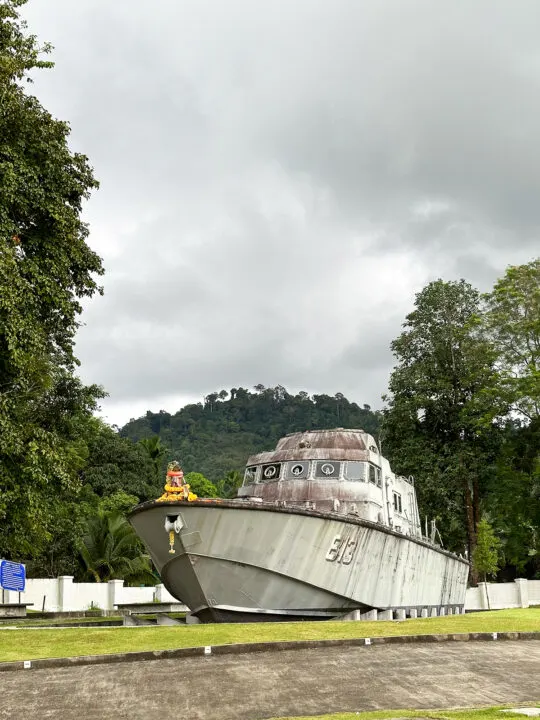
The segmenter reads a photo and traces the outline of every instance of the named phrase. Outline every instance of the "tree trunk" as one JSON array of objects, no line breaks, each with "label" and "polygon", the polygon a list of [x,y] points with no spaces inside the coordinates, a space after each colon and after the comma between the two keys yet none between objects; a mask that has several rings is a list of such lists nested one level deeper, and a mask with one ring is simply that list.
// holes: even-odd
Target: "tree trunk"
[{"label": "tree trunk", "polygon": [[[475,472],[473,476],[472,485],[472,507],[473,529],[473,551],[477,544],[477,532],[478,524],[480,521],[480,493],[477,473]],[[477,583],[478,582],[477,572],[473,569],[470,574],[471,576],[471,582]],[[488,610],[489,608],[489,596],[488,598]],[[487,592],[487,584],[486,586],[486,594]]]},{"label": "tree trunk", "polygon": [[464,502],[464,506],[466,518],[467,539],[468,553],[468,559],[470,563],[469,578],[470,583],[475,586],[478,584],[478,574],[474,568],[472,562],[472,558],[476,544],[475,499],[477,505],[478,501],[473,495],[468,477],[465,475],[463,480]]},{"label": "tree trunk", "polygon": [[480,522],[480,493],[479,488],[478,477],[476,472],[473,479],[473,509],[474,529],[476,535],[478,523]]}]

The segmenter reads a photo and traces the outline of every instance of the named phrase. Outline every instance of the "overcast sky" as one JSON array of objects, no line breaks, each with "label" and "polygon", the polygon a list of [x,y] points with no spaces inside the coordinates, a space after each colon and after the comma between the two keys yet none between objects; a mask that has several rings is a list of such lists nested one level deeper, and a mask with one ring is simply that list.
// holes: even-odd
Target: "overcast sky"
[{"label": "overcast sky", "polygon": [[31,0],[24,9],[31,31],[55,46],[56,69],[38,74],[33,90],[52,114],[71,123],[73,148],[88,155],[101,185],[86,208],[91,244],[105,260],[104,294],[88,304],[77,346],[83,380],[103,384],[111,396],[102,405],[108,422],[121,424],[149,409],[171,411],[212,391],[260,383],[319,393],[343,392],[349,399],[379,408],[393,362],[389,346],[414,302],[414,294],[433,278],[465,279],[486,291],[509,264],[525,263],[540,253],[540,3],[536,0],[473,0],[469,2],[417,0]]}]

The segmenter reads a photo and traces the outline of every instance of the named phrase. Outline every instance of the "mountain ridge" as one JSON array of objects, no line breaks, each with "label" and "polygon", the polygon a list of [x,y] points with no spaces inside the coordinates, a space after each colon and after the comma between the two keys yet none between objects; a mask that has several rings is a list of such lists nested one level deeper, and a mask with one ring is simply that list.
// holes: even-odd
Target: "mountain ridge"
[{"label": "mountain ridge", "polygon": [[204,403],[189,404],[172,414],[162,410],[156,413],[149,411],[142,417],[131,420],[119,430],[121,435],[136,442],[144,438],[158,436],[167,449],[165,461],[177,458],[186,472],[199,472],[215,483],[232,470],[242,471],[249,456],[258,452],[273,449],[278,439],[292,432],[336,427],[361,428],[377,437],[380,429],[381,413],[366,405],[360,406],[340,393],[334,395],[318,394],[310,395],[303,391],[292,395],[282,386],[268,387],[256,385],[253,392],[242,387],[211,393],[204,398]]}]

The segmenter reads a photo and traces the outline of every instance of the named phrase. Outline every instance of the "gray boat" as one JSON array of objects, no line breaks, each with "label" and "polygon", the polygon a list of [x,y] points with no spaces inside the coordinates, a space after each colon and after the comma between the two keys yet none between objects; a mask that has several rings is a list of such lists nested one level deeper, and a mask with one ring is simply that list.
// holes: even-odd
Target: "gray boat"
[{"label": "gray boat", "polygon": [[[372,436],[363,431],[340,429],[294,433],[281,439],[274,450],[249,457],[242,486],[236,499],[195,499],[179,484],[169,487],[177,478],[169,479],[168,490],[161,499],[136,506],[128,518],[150,553],[168,591],[190,609],[190,618],[204,622],[261,621],[304,619],[328,619],[386,610],[402,617],[463,612],[469,566],[465,560],[443,549],[432,534],[428,538],[422,532],[414,484],[410,479],[394,475]],[[168,475],[182,476],[181,469]]]}]

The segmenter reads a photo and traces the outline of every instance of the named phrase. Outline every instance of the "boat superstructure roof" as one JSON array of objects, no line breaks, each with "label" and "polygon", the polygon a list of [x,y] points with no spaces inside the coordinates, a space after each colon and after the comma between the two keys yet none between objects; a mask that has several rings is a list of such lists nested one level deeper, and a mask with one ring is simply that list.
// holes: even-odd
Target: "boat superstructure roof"
[{"label": "boat superstructure roof", "polygon": [[250,457],[247,462],[247,466],[271,462],[282,462],[292,460],[336,460],[367,461],[372,460],[374,455],[380,454],[375,440],[373,436],[361,429],[354,429],[334,428],[336,429],[314,430],[291,433],[280,439],[275,449],[268,452],[259,453]]}]

